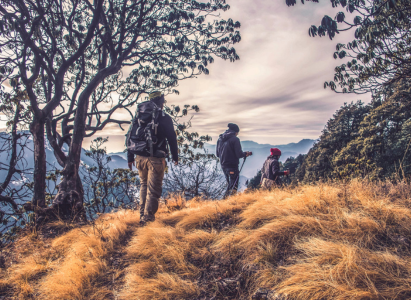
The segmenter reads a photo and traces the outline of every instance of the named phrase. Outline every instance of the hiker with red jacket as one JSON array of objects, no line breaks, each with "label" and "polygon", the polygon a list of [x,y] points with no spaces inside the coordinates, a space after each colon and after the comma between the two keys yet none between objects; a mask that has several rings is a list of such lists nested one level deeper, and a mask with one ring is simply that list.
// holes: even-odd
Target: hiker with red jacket
[{"label": "hiker with red jacket", "polygon": [[222,134],[219,137],[216,148],[216,155],[220,158],[220,162],[227,181],[227,189],[224,197],[236,192],[238,188],[239,178],[240,173],[238,168],[240,158],[245,158],[253,154],[250,151],[243,152],[242,149],[239,138],[237,137],[239,133],[239,129],[238,125],[231,123],[228,124],[228,129]]},{"label": "hiker with red jacket", "polygon": [[265,162],[261,171],[261,181],[260,183],[263,188],[270,189],[276,186],[281,186],[282,182],[279,176],[285,175],[289,175],[291,171],[285,170],[287,171],[280,171],[279,159],[281,155],[280,149],[276,148],[270,148],[270,156],[268,156]]},{"label": "hiker with red jacket", "polygon": [[178,150],[176,134],[171,117],[162,110],[165,102],[164,95],[160,92],[154,92],[149,95],[149,101],[143,102],[138,105],[136,117],[134,118],[127,135],[126,145],[127,147],[128,166],[131,171],[134,164],[137,167],[141,184],[140,191],[140,223],[143,227],[147,222],[155,221],[155,214],[158,210],[159,200],[162,194],[162,183],[166,166],[165,158],[169,156],[167,145],[168,143],[174,164],[178,165]]}]

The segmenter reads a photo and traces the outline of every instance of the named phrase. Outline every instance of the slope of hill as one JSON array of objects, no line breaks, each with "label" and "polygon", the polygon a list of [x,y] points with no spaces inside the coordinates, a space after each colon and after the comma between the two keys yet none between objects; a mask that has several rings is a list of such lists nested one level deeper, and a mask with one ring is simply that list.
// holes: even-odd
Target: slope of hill
[{"label": "slope of hill", "polygon": [[124,211],[103,215],[94,223],[74,227],[60,222],[49,226],[36,234],[28,233],[2,252],[2,267],[0,275],[0,297],[11,299],[249,299],[409,299],[411,295],[411,211],[410,207],[411,189],[407,184],[394,185],[387,183],[376,184],[354,181],[348,184],[320,184],[316,186],[304,186],[293,189],[278,189],[271,192],[261,191],[240,194],[223,201],[204,202],[193,200],[187,203],[180,199],[171,199],[161,205],[156,221],[143,228],[138,226],[138,212]]}]

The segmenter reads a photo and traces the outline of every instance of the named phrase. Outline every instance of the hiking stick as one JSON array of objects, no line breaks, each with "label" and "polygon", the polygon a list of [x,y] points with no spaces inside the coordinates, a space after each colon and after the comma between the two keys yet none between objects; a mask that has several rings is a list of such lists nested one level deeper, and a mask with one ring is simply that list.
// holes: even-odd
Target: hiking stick
[{"label": "hiking stick", "polygon": [[239,171],[238,175],[234,184],[233,186],[234,188],[239,180],[240,174],[241,172],[247,157],[248,156],[244,157],[244,159],[241,167]]}]

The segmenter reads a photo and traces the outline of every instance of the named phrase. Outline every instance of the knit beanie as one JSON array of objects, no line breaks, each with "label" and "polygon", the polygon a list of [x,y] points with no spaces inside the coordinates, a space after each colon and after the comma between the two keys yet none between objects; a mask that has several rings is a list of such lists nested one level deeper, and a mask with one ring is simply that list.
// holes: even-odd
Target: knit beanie
[{"label": "knit beanie", "polygon": [[233,123],[229,123],[228,126],[229,129],[233,130],[233,131],[238,133],[240,130],[238,126],[239,125],[237,125]]},{"label": "knit beanie", "polygon": [[271,155],[275,156],[273,155],[277,156],[281,156],[281,151],[277,148],[272,148],[270,149]]}]

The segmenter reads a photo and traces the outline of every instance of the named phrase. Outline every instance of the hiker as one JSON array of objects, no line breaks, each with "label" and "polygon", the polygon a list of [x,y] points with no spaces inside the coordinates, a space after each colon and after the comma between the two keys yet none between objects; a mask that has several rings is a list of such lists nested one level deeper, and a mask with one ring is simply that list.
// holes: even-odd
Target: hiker
[{"label": "hiker", "polygon": [[270,156],[268,156],[265,162],[261,171],[261,179],[260,183],[263,189],[270,189],[277,186],[281,186],[282,182],[279,176],[284,175],[289,175],[291,171],[287,170],[282,172],[280,171],[279,160],[281,153],[280,149],[276,148],[270,148]]},{"label": "hiker", "polygon": [[216,154],[220,159],[221,166],[226,178],[227,182],[227,188],[224,198],[238,190],[239,177],[240,173],[238,167],[240,158],[245,158],[253,154],[250,151],[243,152],[242,149],[239,138],[237,137],[239,133],[239,129],[238,125],[231,123],[228,124],[228,129],[222,134],[219,137],[216,148]]},{"label": "hiker", "polygon": [[174,165],[178,166],[178,150],[176,134],[171,117],[162,110],[165,102],[164,95],[160,92],[154,92],[149,94],[149,101],[142,102],[138,106],[135,118],[133,120],[128,133],[126,142],[128,153],[128,166],[131,171],[134,164],[138,170],[141,185],[140,192],[140,223],[143,227],[147,222],[155,221],[155,214],[158,210],[159,200],[162,194],[162,183],[166,166],[165,158],[169,156],[167,144],[168,143]]}]

